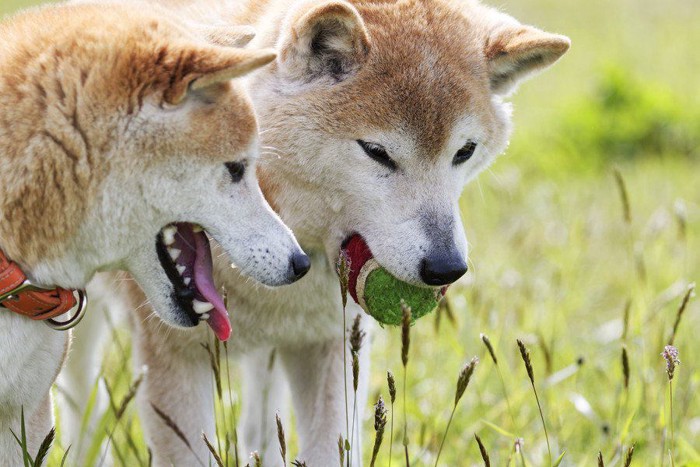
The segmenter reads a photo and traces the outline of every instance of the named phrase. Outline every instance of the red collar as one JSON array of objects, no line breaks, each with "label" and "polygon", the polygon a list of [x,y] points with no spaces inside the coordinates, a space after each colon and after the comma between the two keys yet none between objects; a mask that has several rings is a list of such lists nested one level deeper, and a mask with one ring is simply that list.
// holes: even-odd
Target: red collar
[{"label": "red collar", "polygon": [[[59,329],[68,329],[76,325],[82,316],[86,303],[86,297],[84,291],[73,291],[60,288],[48,289],[32,284],[17,264],[9,260],[0,249],[0,305],[8,310],[31,319],[47,321],[50,326]],[[78,310],[75,316],[66,322],[57,322],[52,319],[68,312],[77,306]],[[77,292],[79,300],[76,299],[75,292]]]}]

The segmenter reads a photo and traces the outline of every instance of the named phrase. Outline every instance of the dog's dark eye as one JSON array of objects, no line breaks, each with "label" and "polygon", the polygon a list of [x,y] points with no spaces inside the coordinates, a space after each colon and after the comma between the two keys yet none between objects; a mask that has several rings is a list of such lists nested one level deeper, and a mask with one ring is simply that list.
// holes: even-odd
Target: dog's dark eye
[{"label": "dog's dark eye", "polygon": [[397,169],[397,165],[390,157],[385,149],[380,145],[373,143],[366,142],[361,140],[357,140],[357,142],[367,155],[372,159],[390,169],[393,171]]},{"label": "dog's dark eye", "polygon": [[453,159],[452,164],[456,166],[461,164],[465,162],[471,158],[475,152],[477,147],[477,143],[472,141],[468,141],[466,145],[457,152]]},{"label": "dog's dark eye", "polygon": [[228,162],[224,164],[228,170],[231,177],[233,183],[237,183],[241,181],[244,177],[246,168],[245,163],[241,162]]}]

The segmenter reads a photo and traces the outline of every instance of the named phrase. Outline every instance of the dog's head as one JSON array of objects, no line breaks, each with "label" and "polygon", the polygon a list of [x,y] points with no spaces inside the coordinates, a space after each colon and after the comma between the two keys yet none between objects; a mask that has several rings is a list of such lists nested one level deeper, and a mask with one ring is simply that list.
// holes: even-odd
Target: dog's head
[{"label": "dog's head", "polygon": [[[440,0],[395,2],[317,0],[301,3],[278,21],[277,33],[258,38],[266,44],[276,43],[280,53],[274,66],[261,71],[251,89],[265,131],[264,142],[270,148],[260,169],[263,189],[304,245],[322,242],[330,259],[337,255],[340,244],[354,232],[362,234],[378,262],[399,278],[415,284],[438,286],[451,283],[467,271],[467,244],[457,203],[464,185],[492,162],[506,148],[510,130],[510,107],[502,100],[527,76],[552,64],[570,47],[568,38],[522,25],[510,17],[471,1],[453,2]],[[293,191],[283,187],[291,181],[296,184]]]},{"label": "dog's head", "polygon": [[246,93],[230,79],[247,74],[275,59],[274,52],[219,47],[197,38],[163,12],[134,11],[122,5],[48,7],[23,13],[3,24],[0,33],[5,39],[0,54],[0,152],[5,182],[1,199],[1,247],[39,282],[80,288],[97,269],[124,269],[132,273],[167,323],[190,327],[202,320],[215,320],[220,335],[225,334],[225,310],[211,278],[211,257],[206,232],[219,242],[242,272],[270,286],[291,283],[306,272],[309,263],[288,228],[283,225],[264,200],[254,175],[258,148],[257,121]]}]

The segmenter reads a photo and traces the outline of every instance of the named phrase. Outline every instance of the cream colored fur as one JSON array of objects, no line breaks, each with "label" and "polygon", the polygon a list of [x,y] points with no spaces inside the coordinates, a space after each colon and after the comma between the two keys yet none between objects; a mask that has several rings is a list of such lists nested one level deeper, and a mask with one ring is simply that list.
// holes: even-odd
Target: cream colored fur
[{"label": "cream colored fur", "polygon": [[[422,284],[421,265],[432,254],[466,259],[467,249],[458,200],[463,187],[505,150],[510,134],[510,106],[503,100],[526,77],[556,61],[570,47],[568,38],[519,24],[515,19],[470,0],[404,0],[396,2],[373,0],[250,1],[204,0],[162,0],[173,12],[190,21],[193,31],[204,25],[251,24],[260,32],[251,46],[274,46],[280,52],[276,62],[247,81],[261,123],[264,154],[257,173],[267,199],[293,231],[313,260],[311,272],[297,284],[277,290],[262,289],[222,262],[217,263],[218,280],[228,288],[234,335],[228,348],[241,359],[243,453],[260,450],[265,465],[281,464],[275,443],[273,413],[285,410],[284,393],[290,388],[301,448],[297,457],[313,467],[337,465],[337,436],[346,435],[343,378],[343,330],[361,310],[353,304],[343,325],[338,283],[334,265],[342,242],[355,231],[363,235],[379,263],[406,282]],[[149,407],[152,401],[175,419],[194,447],[197,456],[206,464],[207,450],[199,440],[202,431],[214,434],[208,358],[199,344],[208,338],[206,330],[163,332],[146,308],[140,308],[133,319],[136,366],[148,365],[149,374],[138,396],[141,419],[157,465],[195,465],[195,456],[164,426]],[[369,341],[362,352],[358,414],[364,419],[369,368]],[[383,145],[396,166],[395,170],[368,157],[356,139]],[[454,155],[470,140],[478,144],[473,157],[460,165],[453,164]],[[273,348],[276,352],[276,367],[268,372],[266,363]],[[362,456],[355,450],[352,463],[360,466]],[[361,323],[368,332],[373,326],[366,316]],[[361,444],[359,434],[354,437],[356,450]]]}]

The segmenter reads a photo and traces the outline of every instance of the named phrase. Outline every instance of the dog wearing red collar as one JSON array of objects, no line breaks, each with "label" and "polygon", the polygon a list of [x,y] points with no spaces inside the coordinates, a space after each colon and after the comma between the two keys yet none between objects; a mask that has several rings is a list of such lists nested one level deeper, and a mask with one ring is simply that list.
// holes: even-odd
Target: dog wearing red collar
[{"label": "dog wearing red collar", "polygon": [[[370,337],[362,347],[357,398],[345,405],[345,381],[353,381],[342,369],[352,367],[342,333],[363,310],[351,300],[344,316],[335,266],[340,250],[347,250],[354,270],[349,292],[362,305],[370,268],[361,268],[366,259],[398,281],[435,294],[467,272],[468,247],[458,199],[466,183],[478,176],[507,146],[511,127],[511,109],[506,99],[524,79],[556,62],[569,49],[570,39],[526,25],[475,0],[156,0],[189,20],[193,31],[201,24],[251,24],[259,33],[251,45],[277,47],[278,60],[246,80],[261,126],[261,140],[269,152],[257,169],[265,197],[290,227],[314,263],[307,277],[292,286],[265,291],[225,264],[215,266],[218,282],[227,287],[235,336],[228,344],[228,351],[242,361],[241,452],[259,451],[264,465],[279,465],[274,419],[277,411],[287,421],[287,387],[290,391],[299,443],[298,459],[316,467],[338,465],[337,436],[353,440],[352,463],[361,466],[360,433],[348,433],[347,414],[356,413],[363,421],[368,387]],[[150,368],[136,397],[141,409],[140,420],[156,465],[190,466],[207,460],[209,453],[200,439],[203,431],[213,440],[215,430],[208,355],[199,344],[209,339],[206,328],[162,333],[148,306],[139,307],[134,323],[134,354],[137,364]],[[184,444],[153,411],[151,401],[172,418],[192,446]],[[371,337],[372,318],[364,315],[361,326]],[[364,255],[352,254],[358,244],[363,245]],[[274,350],[275,365],[268,363]],[[366,299],[364,309],[373,309]]]},{"label": "dog wearing red collar", "polygon": [[10,432],[20,433],[20,414],[24,413],[29,451],[33,456],[52,425],[50,389],[67,353],[69,335],[54,328],[66,327],[64,313],[82,314],[86,296],[80,291],[97,271],[122,269],[131,273],[167,324],[187,328],[206,322],[222,340],[232,333],[224,305],[213,285],[209,237],[214,238],[242,272],[270,286],[292,283],[306,273],[310,263],[294,238],[264,200],[254,174],[258,150],[257,123],[247,95],[232,79],[249,73],[271,62],[276,54],[269,50],[243,50],[233,46],[250,39],[249,31],[215,28],[218,45],[186,30],[177,18],[154,7],[135,10],[117,5],[84,5],[48,6],[20,13],[0,24],[0,212],[0,466],[22,465],[22,450]]}]

